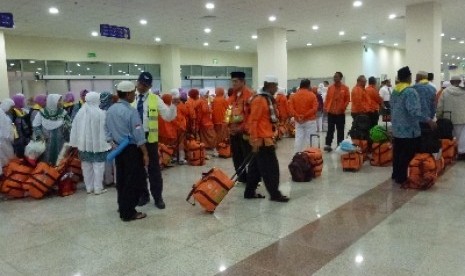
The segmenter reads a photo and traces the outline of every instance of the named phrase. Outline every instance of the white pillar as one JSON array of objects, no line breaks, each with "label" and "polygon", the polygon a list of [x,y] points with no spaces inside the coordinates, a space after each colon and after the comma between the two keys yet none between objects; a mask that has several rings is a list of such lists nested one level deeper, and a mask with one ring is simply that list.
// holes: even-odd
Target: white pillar
[{"label": "white pillar", "polygon": [[258,87],[262,87],[266,75],[272,75],[278,78],[278,86],[280,87],[287,88],[287,59],[286,36],[286,30],[281,28],[266,28],[264,29],[259,29],[257,33],[258,37],[257,45],[258,61]]},{"label": "white pillar", "polygon": [[433,2],[424,3],[411,5],[406,7],[406,61],[412,72],[413,76],[420,70],[434,73],[435,78],[434,82],[438,88],[440,86],[442,40],[441,36],[442,30],[442,25],[441,4]]},{"label": "white pillar", "polygon": [[8,80],[7,65],[6,58],[5,39],[4,34],[1,30],[0,33],[0,101],[5,98],[9,97],[9,87]]},{"label": "white pillar", "polygon": [[161,83],[162,91],[169,91],[174,88],[181,88],[181,81],[180,52],[179,47],[171,45],[161,46],[161,56],[162,54],[161,63]]}]

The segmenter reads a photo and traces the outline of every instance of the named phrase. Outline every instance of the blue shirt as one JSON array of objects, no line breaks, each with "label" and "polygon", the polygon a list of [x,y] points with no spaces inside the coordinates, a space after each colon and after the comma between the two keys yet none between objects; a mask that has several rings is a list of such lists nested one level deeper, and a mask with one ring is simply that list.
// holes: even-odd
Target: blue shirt
[{"label": "blue shirt", "polygon": [[436,103],[435,105],[436,92],[435,88],[428,83],[422,84],[424,83],[418,83],[413,86],[413,87],[417,92],[420,100],[421,108],[422,119],[421,122],[426,122],[434,118],[434,117],[436,113]]},{"label": "blue shirt", "polygon": [[402,92],[394,91],[391,96],[390,100],[391,110],[391,116],[393,136],[396,138],[415,138],[421,136],[421,131],[419,123],[423,118],[422,116],[420,100],[417,91],[411,87],[406,87]]},{"label": "blue shirt", "polygon": [[119,144],[122,140],[129,136],[129,144],[135,144],[139,146],[146,143],[145,134],[139,115],[136,109],[131,106],[127,101],[123,100],[119,100],[117,103],[112,105],[107,111],[106,120],[107,138]]}]

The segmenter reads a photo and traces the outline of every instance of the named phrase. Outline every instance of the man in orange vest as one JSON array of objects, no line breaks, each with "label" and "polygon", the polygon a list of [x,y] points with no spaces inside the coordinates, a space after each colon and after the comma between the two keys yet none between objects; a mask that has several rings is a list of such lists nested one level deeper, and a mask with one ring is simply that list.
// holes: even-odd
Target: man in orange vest
[{"label": "man in orange vest", "polygon": [[376,88],[377,81],[375,77],[371,76],[368,80],[368,86],[366,89],[366,91],[368,99],[368,116],[370,117],[371,123],[371,127],[373,127],[377,125],[379,120],[379,110],[382,105],[383,101],[383,100],[379,94],[377,87]]},{"label": "man in orange vest", "polygon": [[360,75],[357,79],[357,84],[353,88],[351,92],[351,115],[354,120],[357,116],[362,115],[366,115],[368,111],[368,100],[367,93],[365,89],[366,83],[366,78],[364,75]]},{"label": "man in orange vest", "polygon": [[[215,147],[219,146],[217,145],[224,141],[226,137],[226,132],[225,115],[228,108],[228,102],[224,96],[225,92],[222,87],[217,87],[215,90],[215,97],[212,102],[211,106],[212,110],[212,120],[214,125],[214,129],[216,134],[216,138]],[[218,154],[216,147],[213,154],[217,158]]]},{"label": "man in orange vest", "polygon": [[345,119],[345,111],[349,103],[350,97],[349,88],[342,83],[343,74],[340,72],[336,72],[333,77],[334,84],[328,87],[328,89],[324,105],[324,109],[328,114],[328,129],[327,133],[325,146],[324,150],[331,153],[332,149],[331,146],[334,136],[335,129],[337,129],[337,144],[339,144],[343,141],[344,137]]},{"label": "man in orange vest", "polygon": [[257,95],[252,98],[250,106],[250,116],[249,120],[250,126],[250,144],[255,155],[249,165],[247,177],[247,184],[244,193],[244,198],[249,199],[264,198],[264,196],[255,192],[261,179],[263,179],[264,184],[270,196],[270,200],[280,202],[288,202],[289,198],[281,194],[279,190],[279,165],[276,152],[274,137],[274,129],[278,122],[276,103],[273,97],[277,90],[277,77],[268,76],[265,81],[263,89],[260,90]]}]

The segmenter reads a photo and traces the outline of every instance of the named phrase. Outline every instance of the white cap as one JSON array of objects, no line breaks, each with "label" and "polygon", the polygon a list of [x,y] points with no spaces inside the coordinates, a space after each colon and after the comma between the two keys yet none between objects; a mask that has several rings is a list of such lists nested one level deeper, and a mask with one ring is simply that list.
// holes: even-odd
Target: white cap
[{"label": "white cap", "polygon": [[122,81],[117,85],[116,89],[117,91],[126,92],[130,92],[135,91],[135,84],[130,81]]},{"label": "white cap", "polygon": [[170,92],[173,98],[179,98],[180,96],[180,94],[179,89],[171,89]]},{"label": "white cap", "polygon": [[278,81],[277,77],[270,75],[266,76],[265,77],[265,82],[270,83],[276,83],[277,85]]},{"label": "white cap", "polygon": [[462,80],[460,76],[456,75],[457,76],[452,76],[450,80],[453,81],[461,81]]}]

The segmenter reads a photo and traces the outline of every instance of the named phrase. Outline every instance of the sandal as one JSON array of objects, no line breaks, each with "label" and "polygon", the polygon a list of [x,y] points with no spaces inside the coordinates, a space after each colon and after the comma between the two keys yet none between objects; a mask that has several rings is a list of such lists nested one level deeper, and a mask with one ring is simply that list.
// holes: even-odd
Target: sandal
[{"label": "sandal", "polygon": [[148,216],[146,214],[141,212],[137,212],[133,217],[126,219],[122,218],[123,221],[130,221],[135,220],[142,219]]},{"label": "sandal", "polygon": [[244,198],[247,199],[261,199],[265,198],[265,196],[258,193],[256,193],[252,195],[245,195]]}]

